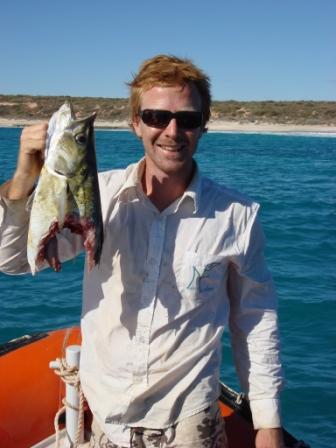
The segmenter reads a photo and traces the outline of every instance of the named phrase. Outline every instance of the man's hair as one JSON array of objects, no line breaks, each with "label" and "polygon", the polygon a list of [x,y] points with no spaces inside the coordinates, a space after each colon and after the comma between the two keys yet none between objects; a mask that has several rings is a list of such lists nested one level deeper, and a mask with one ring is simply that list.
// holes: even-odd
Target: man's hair
[{"label": "man's hair", "polygon": [[200,95],[202,103],[203,125],[209,120],[210,116],[211,97],[209,77],[200,69],[196,66],[188,59],[182,59],[175,56],[167,55],[159,55],[145,61],[140,67],[138,74],[135,75],[132,82],[128,83],[130,90],[130,104],[131,122],[135,119],[140,110],[141,94],[155,86],[171,86],[178,85],[183,86],[188,83],[193,83]]}]

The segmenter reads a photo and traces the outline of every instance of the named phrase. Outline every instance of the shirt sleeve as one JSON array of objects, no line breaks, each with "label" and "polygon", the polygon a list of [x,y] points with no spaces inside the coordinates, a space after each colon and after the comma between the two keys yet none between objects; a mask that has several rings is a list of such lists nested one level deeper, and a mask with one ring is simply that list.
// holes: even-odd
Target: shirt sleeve
[{"label": "shirt sleeve", "polygon": [[16,274],[29,272],[29,266],[27,260],[26,250],[29,221],[29,212],[27,208],[27,205],[29,198],[18,200],[11,200],[1,197],[0,198],[0,271],[10,274]]},{"label": "shirt sleeve", "polygon": [[256,206],[246,223],[246,229],[237,240],[237,256],[233,257],[229,270],[229,279],[230,315],[229,324],[231,336],[234,360],[241,385],[249,400],[255,429],[281,427],[279,394],[283,383],[281,363],[279,353],[280,349],[277,312],[277,299],[272,278],[267,268],[264,255],[265,238],[257,216],[258,206]]},{"label": "shirt sleeve", "polygon": [[[30,206],[33,198],[32,195],[30,197],[18,200],[10,200],[0,196],[0,271],[9,274],[22,274],[31,272],[27,257],[27,243],[30,213]],[[81,236],[72,234],[69,229],[64,229],[61,234],[57,234],[58,246],[58,250],[60,261],[63,262],[72,258],[80,252],[83,248]],[[41,269],[47,268],[49,265],[45,262]]]}]

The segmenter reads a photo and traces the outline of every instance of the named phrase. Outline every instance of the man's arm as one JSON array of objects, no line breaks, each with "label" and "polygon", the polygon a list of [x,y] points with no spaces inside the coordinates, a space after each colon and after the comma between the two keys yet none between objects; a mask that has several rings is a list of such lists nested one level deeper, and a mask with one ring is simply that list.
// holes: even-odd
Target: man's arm
[{"label": "man's arm", "polygon": [[20,273],[29,272],[29,268],[26,257],[27,236],[29,220],[29,211],[26,209],[28,197],[33,191],[35,182],[39,175],[43,163],[48,124],[42,122],[41,124],[30,126],[24,129],[21,134],[19,151],[18,155],[16,168],[14,173],[12,179],[0,186],[0,270],[9,273]]},{"label": "man's arm", "polygon": [[[48,123],[42,123],[37,125],[29,126],[22,131],[17,164],[13,178],[0,186],[0,271],[11,274],[31,272],[27,260],[27,240],[29,221],[29,211],[27,207],[28,198],[34,190],[34,186],[43,165],[46,142]],[[57,242],[56,237],[50,240],[46,249],[47,263],[57,271],[60,264],[58,253],[59,251],[63,260],[71,258],[81,250],[82,246],[80,237],[71,235],[69,231],[64,231],[65,235],[60,235]]]},{"label": "man's arm", "polygon": [[284,444],[282,434],[282,428],[266,428],[264,429],[259,429],[256,435],[255,444],[256,448],[284,448]]},{"label": "man's arm", "polygon": [[239,252],[232,260],[229,270],[230,323],[230,328],[234,358],[238,374],[243,390],[248,394],[254,426],[258,431],[256,441],[256,448],[281,448],[281,434],[280,407],[279,394],[282,384],[282,374],[279,356],[279,341],[277,315],[277,300],[271,276],[267,269],[264,257],[264,236],[256,215],[257,208],[247,222],[245,233],[236,241]]}]

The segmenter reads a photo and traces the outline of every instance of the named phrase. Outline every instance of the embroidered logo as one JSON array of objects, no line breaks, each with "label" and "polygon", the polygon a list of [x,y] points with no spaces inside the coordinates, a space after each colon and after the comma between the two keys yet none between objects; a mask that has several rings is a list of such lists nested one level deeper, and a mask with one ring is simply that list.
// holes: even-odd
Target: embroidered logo
[{"label": "embroidered logo", "polygon": [[193,271],[192,273],[192,277],[189,283],[186,288],[189,289],[197,289],[201,292],[204,292],[212,288],[207,288],[201,280],[205,279],[209,277],[209,272],[215,268],[215,267],[221,263],[218,262],[212,262],[214,263],[207,264],[202,271],[198,269],[195,265],[193,266],[192,267]]}]

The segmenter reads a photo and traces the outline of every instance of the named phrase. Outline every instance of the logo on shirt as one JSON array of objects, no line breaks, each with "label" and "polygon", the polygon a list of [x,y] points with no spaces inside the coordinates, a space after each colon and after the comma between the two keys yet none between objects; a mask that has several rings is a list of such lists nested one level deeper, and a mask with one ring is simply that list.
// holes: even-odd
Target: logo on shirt
[{"label": "logo on shirt", "polygon": [[209,264],[208,264],[201,270],[195,266],[192,266],[192,277],[189,283],[186,288],[189,289],[196,289],[200,291],[201,292],[207,292],[205,291],[212,289],[208,286],[206,286],[206,282],[202,281],[205,279],[209,277],[209,273],[217,266],[221,263],[217,262],[214,262]]}]

